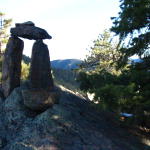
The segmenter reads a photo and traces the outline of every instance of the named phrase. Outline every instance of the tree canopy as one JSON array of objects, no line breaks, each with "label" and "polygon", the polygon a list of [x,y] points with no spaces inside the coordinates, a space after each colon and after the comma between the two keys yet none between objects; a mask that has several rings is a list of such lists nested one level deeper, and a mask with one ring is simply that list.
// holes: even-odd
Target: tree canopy
[{"label": "tree canopy", "polygon": [[[103,106],[100,108],[105,108],[119,114],[122,112],[132,113],[134,116],[132,122],[140,125],[149,126],[150,114],[150,84],[149,86],[150,80],[150,0],[120,0],[120,12],[118,13],[118,17],[112,17],[113,25],[111,31],[115,32],[118,37],[119,35],[119,40],[118,44],[112,43],[110,33],[106,32],[99,36],[97,40],[94,41],[94,45],[91,49],[91,51],[89,55],[86,59],[83,66],[81,64],[81,71],[79,75],[80,86],[81,90],[87,92],[94,93],[95,97],[94,100],[99,101],[99,106]],[[134,55],[136,55],[140,58],[140,62],[129,62],[129,58]],[[89,69],[85,69],[92,65],[93,67]]]},{"label": "tree canopy", "polygon": [[97,39],[93,41],[93,45],[90,49],[89,51],[89,55],[87,57],[81,65],[82,68],[86,68],[84,69],[87,70],[93,71],[93,70],[97,71],[97,72],[101,70],[105,70],[109,72],[113,72],[115,71],[115,67],[116,63],[120,57],[121,53],[117,51],[117,43],[115,42],[113,42],[111,34],[108,30],[104,30],[104,31],[101,35],[100,33]]},{"label": "tree canopy", "polygon": [[7,31],[10,26],[12,22],[12,19],[7,19],[5,18],[5,14],[1,12],[0,13],[0,52],[4,50],[3,48],[2,50],[3,46],[3,45],[7,43],[8,37]]},{"label": "tree canopy", "polygon": [[124,52],[124,57],[121,59],[127,61],[127,58],[136,54],[137,55],[141,58],[149,56],[150,52],[149,53],[150,47],[150,0],[120,0],[120,7],[121,11],[119,13],[118,17],[112,17],[113,23],[111,30],[117,34],[115,35],[119,35],[121,47],[120,50],[123,54]]}]

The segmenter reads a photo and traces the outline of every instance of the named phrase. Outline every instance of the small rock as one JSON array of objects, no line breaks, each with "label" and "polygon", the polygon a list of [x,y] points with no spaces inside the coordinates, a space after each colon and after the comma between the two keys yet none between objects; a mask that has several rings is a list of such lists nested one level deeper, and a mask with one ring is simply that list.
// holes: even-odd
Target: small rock
[{"label": "small rock", "polygon": [[27,26],[35,26],[35,25],[32,21],[28,21],[23,23],[18,23],[14,24],[17,26],[15,27],[24,26],[22,25]]},{"label": "small rock", "polygon": [[29,89],[31,90],[22,90],[22,94],[24,103],[25,106],[30,109],[36,111],[44,111],[48,108],[52,106],[57,103],[58,103],[59,99],[59,94],[58,92],[54,90],[55,91],[49,91],[51,92],[44,90],[33,90]]}]

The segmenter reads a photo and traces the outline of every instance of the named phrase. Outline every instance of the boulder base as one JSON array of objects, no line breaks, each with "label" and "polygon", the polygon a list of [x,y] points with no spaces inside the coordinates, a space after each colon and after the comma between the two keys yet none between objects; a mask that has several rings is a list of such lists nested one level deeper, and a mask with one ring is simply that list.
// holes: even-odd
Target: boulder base
[{"label": "boulder base", "polygon": [[58,91],[55,91],[55,90],[48,92],[50,91],[42,90],[33,90],[29,89],[31,90],[23,90],[22,93],[24,104],[26,107],[34,111],[44,111],[48,108],[53,106],[54,104],[58,103],[59,99],[59,95]]}]

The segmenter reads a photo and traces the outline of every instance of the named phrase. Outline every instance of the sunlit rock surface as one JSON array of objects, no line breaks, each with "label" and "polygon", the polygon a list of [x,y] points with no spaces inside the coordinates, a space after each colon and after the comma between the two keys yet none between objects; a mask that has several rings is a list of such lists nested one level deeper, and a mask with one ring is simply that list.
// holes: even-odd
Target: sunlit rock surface
[{"label": "sunlit rock surface", "polygon": [[105,116],[103,112],[97,112],[94,107],[92,107],[90,102],[70,92],[64,88],[58,88],[61,94],[59,104],[54,104],[52,108],[50,108],[45,111],[41,113],[37,113],[26,108],[23,103],[22,91],[28,88],[25,86],[21,86],[13,91],[9,97],[0,105],[0,138],[2,142],[3,147],[0,147],[1,150],[134,150],[140,150],[144,149],[141,144],[137,144],[136,138],[131,137],[128,133],[121,129],[116,125],[111,122],[108,117]]}]

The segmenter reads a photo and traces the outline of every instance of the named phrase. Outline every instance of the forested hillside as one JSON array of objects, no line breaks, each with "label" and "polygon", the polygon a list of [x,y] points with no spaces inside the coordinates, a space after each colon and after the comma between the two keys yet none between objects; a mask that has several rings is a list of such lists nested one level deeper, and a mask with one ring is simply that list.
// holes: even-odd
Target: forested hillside
[{"label": "forested hillside", "polygon": [[70,70],[79,68],[79,66],[82,62],[82,60],[76,59],[65,59],[61,60],[55,60],[51,61],[51,67],[54,68],[66,70]]},{"label": "forested hillside", "polygon": [[51,61],[52,73],[53,73],[54,81],[58,84],[62,85],[67,88],[75,92],[81,92],[81,90],[79,88],[79,83],[77,81],[78,73],[78,69],[80,65],[82,62],[81,60],[75,59],[65,59],[63,60],[57,60]]},{"label": "forested hillside", "polygon": [[79,83],[77,82],[78,72],[75,70],[66,70],[62,69],[52,68],[52,71],[55,83],[63,86],[75,92],[81,92],[79,87]]}]

